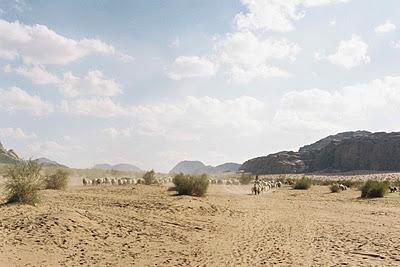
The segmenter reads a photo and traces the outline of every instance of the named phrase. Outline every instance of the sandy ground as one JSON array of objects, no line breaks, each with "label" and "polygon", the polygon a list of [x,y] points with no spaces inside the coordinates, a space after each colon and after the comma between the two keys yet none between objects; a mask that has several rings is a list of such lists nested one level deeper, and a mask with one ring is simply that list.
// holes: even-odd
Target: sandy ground
[{"label": "sandy ground", "polygon": [[360,191],[350,190],[339,193],[330,193],[328,187],[316,186],[307,191],[297,191],[286,187],[257,196],[249,195],[249,188],[244,186],[211,186],[207,197],[195,198],[184,196],[173,196],[173,192],[168,192],[166,187],[152,186],[120,187],[74,187],[65,192],[43,191],[42,202],[39,206],[4,205],[0,207],[0,266],[259,266],[263,265],[296,266],[400,266],[400,196],[397,192],[382,199],[370,200],[359,200]]}]

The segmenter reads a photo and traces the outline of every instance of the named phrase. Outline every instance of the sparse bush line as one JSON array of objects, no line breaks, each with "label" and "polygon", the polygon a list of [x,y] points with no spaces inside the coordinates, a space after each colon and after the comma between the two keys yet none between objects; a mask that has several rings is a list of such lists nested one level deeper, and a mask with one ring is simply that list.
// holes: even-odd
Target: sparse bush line
[{"label": "sparse bush line", "polygon": [[307,190],[311,187],[312,183],[312,180],[310,178],[303,176],[305,177],[303,177],[295,182],[293,186],[293,189],[302,190]]},{"label": "sparse bush line", "polygon": [[60,169],[58,169],[55,173],[45,177],[44,181],[45,185],[45,189],[61,190],[65,190],[67,187],[69,179],[69,175],[67,171]]},{"label": "sparse bush line", "polygon": [[202,196],[204,196],[206,193],[209,185],[209,181],[207,175],[205,174],[198,176],[190,175],[186,175],[181,173],[176,175],[173,179],[173,182],[175,186],[175,190],[177,191],[179,195]]},{"label": "sparse bush line", "polygon": [[388,193],[389,187],[389,183],[388,181],[384,181],[368,180],[361,188],[361,197],[364,198],[374,198],[383,197]]},{"label": "sparse bush line", "polygon": [[148,185],[155,184],[157,181],[155,175],[155,171],[153,170],[146,172],[143,177],[144,183],[144,184]]},{"label": "sparse bush line", "polygon": [[337,193],[341,191],[341,190],[338,184],[334,183],[336,184],[332,184],[330,187],[330,191],[333,193]]},{"label": "sparse bush line", "polygon": [[8,167],[5,174],[6,180],[5,184],[6,196],[7,203],[20,203],[34,205],[40,201],[39,192],[43,184],[43,179],[40,173],[41,171],[41,166],[35,161],[30,160],[28,161],[21,161],[15,164]]}]

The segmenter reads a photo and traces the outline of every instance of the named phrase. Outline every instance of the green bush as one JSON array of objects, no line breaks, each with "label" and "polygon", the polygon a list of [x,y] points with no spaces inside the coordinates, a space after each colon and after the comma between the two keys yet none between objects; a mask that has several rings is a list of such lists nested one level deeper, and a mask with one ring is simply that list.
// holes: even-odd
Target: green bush
[{"label": "green bush", "polygon": [[65,190],[67,187],[69,179],[69,175],[67,171],[59,169],[53,174],[46,177],[44,181],[45,183],[45,187],[46,189],[61,190]]},{"label": "green bush", "polygon": [[207,176],[206,174],[200,175],[202,176],[186,175],[181,173],[176,175],[173,179],[173,182],[175,186],[175,188],[179,195],[204,196],[207,191],[209,185],[209,181]]},{"label": "green bush", "polygon": [[332,193],[336,193],[341,191],[341,190],[338,184],[333,184],[330,186],[330,190]]},{"label": "green bush", "polygon": [[249,173],[242,173],[239,179],[240,184],[245,185],[251,184],[250,183],[252,180],[253,179],[251,174]]},{"label": "green bush", "polygon": [[293,187],[295,189],[303,190],[307,190],[311,187],[312,183],[312,180],[310,178],[306,177],[302,177],[302,178],[296,181]]},{"label": "green bush", "polygon": [[30,160],[28,161],[21,161],[7,168],[5,175],[6,179],[5,186],[7,197],[7,203],[20,203],[29,204],[33,205],[39,202],[39,191],[41,188],[43,183],[43,179],[40,173],[41,171],[41,166],[35,161]]},{"label": "green bush", "polygon": [[389,183],[386,181],[381,181],[369,180],[362,186],[361,191],[361,197],[364,198],[373,198],[382,197],[386,194],[388,193],[389,187]]},{"label": "green bush", "polygon": [[153,170],[146,172],[143,177],[144,181],[145,184],[148,185],[154,184],[156,183],[155,172],[156,171]]}]

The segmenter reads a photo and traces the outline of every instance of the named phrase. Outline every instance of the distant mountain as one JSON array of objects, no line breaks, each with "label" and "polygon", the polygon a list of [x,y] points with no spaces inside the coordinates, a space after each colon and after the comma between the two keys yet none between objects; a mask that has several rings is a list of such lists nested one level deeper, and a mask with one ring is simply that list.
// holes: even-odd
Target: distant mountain
[{"label": "distant mountain", "polygon": [[68,168],[68,167],[59,163],[55,161],[53,161],[49,159],[43,157],[41,158],[36,159],[33,161],[35,161],[41,165],[47,167],[53,167],[64,168]]},{"label": "distant mountain", "polygon": [[170,172],[171,173],[175,173],[196,174],[200,174],[204,173],[209,174],[214,174],[221,173],[225,172],[238,171],[241,165],[242,164],[232,163],[226,163],[219,165],[215,167],[208,165],[208,166],[203,163],[200,161],[182,161],[177,164]]},{"label": "distant mountain", "polygon": [[189,174],[196,173],[197,170],[207,167],[200,161],[181,161],[169,172],[172,173],[187,173]]},{"label": "distant mountain", "polygon": [[142,172],[142,170],[136,166],[131,164],[126,164],[122,163],[124,164],[109,165],[111,164],[96,164],[96,165],[92,167],[92,169],[111,170],[121,171],[130,172]]},{"label": "distant mountain", "polygon": [[242,164],[234,163],[226,163],[219,165],[215,167],[214,168],[214,172],[217,173],[230,172],[234,172],[238,171],[241,165]]},{"label": "distant mountain", "polygon": [[0,144],[0,163],[8,164],[13,163],[14,163],[20,160],[18,156],[12,149],[8,150],[5,149],[1,143]]}]

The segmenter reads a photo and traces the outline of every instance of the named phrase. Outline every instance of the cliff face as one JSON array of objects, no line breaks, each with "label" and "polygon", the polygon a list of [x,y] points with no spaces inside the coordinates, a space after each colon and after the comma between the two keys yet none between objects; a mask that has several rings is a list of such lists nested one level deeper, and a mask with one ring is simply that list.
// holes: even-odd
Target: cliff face
[{"label": "cliff face", "polygon": [[400,171],[400,133],[367,133],[369,134],[356,135],[350,138],[345,138],[341,140],[335,140],[320,149],[314,150],[305,150],[300,149],[300,154],[302,158],[308,166],[308,171],[321,171],[327,169],[331,169],[341,171],[364,170],[389,171]]},{"label": "cliff face", "polygon": [[264,157],[257,158],[246,161],[241,167],[242,170],[258,174],[289,173],[310,172],[323,171],[327,172],[338,171],[366,170],[385,171],[400,171],[400,133],[383,133],[385,132],[372,133],[364,131],[357,131],[355,132],[346,132],[324,138],[310,145],[305,146],[299,149],[299,152],[281,152]]}]

